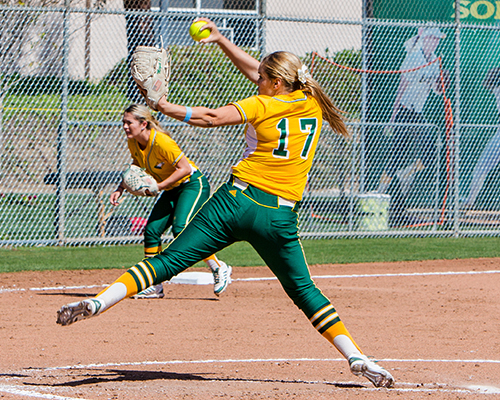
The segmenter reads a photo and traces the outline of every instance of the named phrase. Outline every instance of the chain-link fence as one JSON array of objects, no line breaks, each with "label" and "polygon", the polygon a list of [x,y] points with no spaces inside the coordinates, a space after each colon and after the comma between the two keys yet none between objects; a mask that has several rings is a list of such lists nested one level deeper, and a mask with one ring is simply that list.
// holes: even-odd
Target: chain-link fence
[{"label": "chain-link fence", "polygon": [[[327,124],[323,129],[300,212],[303,238],[420,235],[496,235],[500,230],[499,172],[500,150],[499,114],[500,110],[500,3],[496,1],[408,0],[403,6],[396,0],[299,1],[295,0],[70,0],[34,0],[22,3],[0,0],[0,245],[64,245],[141,242],[143,227],[154,200],[126,195],[123,204],[113,208],[108,200],[130,158],[121,124],[122,112],[130,103],[142,101],[128,71],[130,56],[137,45],[165,45],[171,48],[173,67],[169,100],[179,104],[216,107],[256,94],[256,88],[242,77],[217,46],[196,44],[187,33],[193,19],[202,15],[215,21],[223,34],[257,58],[276,50],[289,50],[300,56],[340,109],[346,112],[353,137],[347,141],[334,134]],[[188,156],[202,169],[214,189],[229,178],[230,166],[241,157],[245,145],[242,126],[203,130],[164,117],[161,121]]]}]

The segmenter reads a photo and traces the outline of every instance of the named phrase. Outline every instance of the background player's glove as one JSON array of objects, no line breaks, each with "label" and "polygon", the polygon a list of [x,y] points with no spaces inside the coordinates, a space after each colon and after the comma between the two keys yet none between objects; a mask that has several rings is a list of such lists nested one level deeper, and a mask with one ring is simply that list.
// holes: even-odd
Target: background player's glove
[{"label": "background player's glove", "polygon": [[158,112],[157,106],[160,99],[168,94],[168,90],[170,75],[170,54],[168,50],[161,48],[145,46],[138,46],[133,54],[131,64],[131,73],[134,80],[142,90],[140,91],[144,96],[149,107]]},{"label": "background player's glove", "polygon": [[123,183],[122,183],[126,190],[130,193],[137,196],[156,196],[159,192],[158,186],[156,180],[150,175],[145,172],[145,170],[135,165],[130,165],[122,174]]}]

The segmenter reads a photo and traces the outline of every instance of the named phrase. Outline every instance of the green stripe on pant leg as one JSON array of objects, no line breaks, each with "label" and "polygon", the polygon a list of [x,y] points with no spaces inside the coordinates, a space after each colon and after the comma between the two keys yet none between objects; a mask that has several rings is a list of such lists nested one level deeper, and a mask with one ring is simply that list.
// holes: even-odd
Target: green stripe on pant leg
[{"label": "green stripe on pant leg", "polygon": [[[309,318],[316,312],[330,302],[316,286],[311,277],[301,251],[298,250],[296,244],[292,245],[291,243],[281,248],[278,254],[269,251],[273,246],[270,242],[254,245],[254,246],[266,263],[277,277],[287,294],[297,306]],[[290,247],[296,248],[290,251]]]},{"label": "green stripe on pant leg", "polygon": [[[309,318],[322,307],[330,302],[316,286],[311,278],[303,250],[297,234],[297,213],[288,208],[281,208],[277,210],[261,208],[255,214],[255,219],[253,231],[248,240],[277,277],[288,295],[292,300]],[[253,207],[261,207],[257,205]]]}]

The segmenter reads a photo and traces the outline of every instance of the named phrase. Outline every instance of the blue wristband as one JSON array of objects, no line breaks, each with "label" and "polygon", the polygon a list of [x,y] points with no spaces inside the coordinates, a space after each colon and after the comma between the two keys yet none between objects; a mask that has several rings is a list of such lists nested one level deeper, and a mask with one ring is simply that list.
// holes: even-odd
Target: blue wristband
[{"label": "blue wristband", "polygon": [[193,108],[185,106],[186,110],[186,114],[184,120],[182,121],[187,123],[191,118],[192,114],[192,109]]}]

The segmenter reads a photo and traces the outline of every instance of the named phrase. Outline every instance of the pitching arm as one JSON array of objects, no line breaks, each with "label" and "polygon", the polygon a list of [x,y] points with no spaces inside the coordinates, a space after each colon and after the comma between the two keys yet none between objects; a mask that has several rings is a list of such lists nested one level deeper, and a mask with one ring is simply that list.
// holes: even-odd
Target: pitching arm
[{"label": "pitching arm", "polygon": [[191,108],[170,103],[163,97],[158,104],[159,111],[168,116],[187,123],[193,126],[209,128],[212,127],[241,124],[244,122],[241,115],[235,106],[229,105],[215,109],[211,109],[203,107],[193,107]]},{"label": "pitching arm", "polygon": [[208,23],[201,30],[209,29],[211,32],[210,36],[204,39],[200,40],[200,43],[217,43],[226,55],[231,61],[245,77],[255,84],[256,84],[259,77],[258,71],[260,62],[237,46],[219,32],[216,25],[211,20],[204,18],[200,18],[197,20],[202,20]]}]

